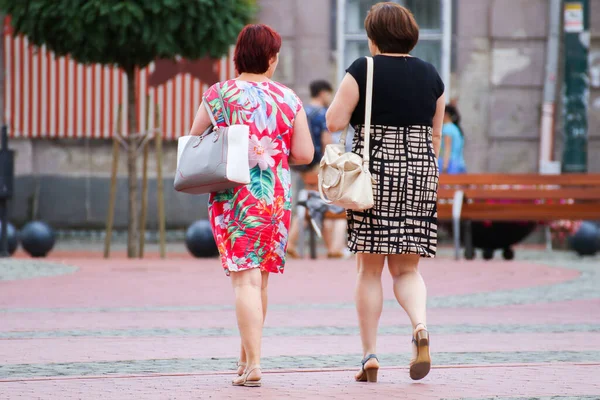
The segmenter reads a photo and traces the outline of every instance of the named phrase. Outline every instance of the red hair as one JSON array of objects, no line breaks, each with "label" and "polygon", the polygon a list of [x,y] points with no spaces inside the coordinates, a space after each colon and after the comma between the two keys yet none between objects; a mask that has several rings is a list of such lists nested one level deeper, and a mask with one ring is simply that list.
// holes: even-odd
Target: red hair
[{"label": "red hair", "polygon": [[235,67],[238,73],[243,73],[264,74],[269,68],[269,61],[278,54],[281,47],[281,37],[277,32],[268,26],[263,24],[256,24],[252,25],[247,25],[240,33],[237,40],[234,57],[234,61]]}]

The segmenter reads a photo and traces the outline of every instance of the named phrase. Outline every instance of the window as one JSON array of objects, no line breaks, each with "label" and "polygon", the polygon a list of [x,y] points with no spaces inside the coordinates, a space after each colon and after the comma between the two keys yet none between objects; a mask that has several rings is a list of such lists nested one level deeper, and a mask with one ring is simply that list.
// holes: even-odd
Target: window
[{"label": "window", "polygon": [[[451,0],[394,0],[412,11],[420,27],[420,39],[418,44],[411,54],[432,63],[438,70],[447,83],[450,72],[450,48]],[[337,21],[338,57],[338,71],[340,80],[345,70],[355,59],[369,54],[366,33],[364,29],[364,20],[371,6],[380,0],[338,0]]]}]

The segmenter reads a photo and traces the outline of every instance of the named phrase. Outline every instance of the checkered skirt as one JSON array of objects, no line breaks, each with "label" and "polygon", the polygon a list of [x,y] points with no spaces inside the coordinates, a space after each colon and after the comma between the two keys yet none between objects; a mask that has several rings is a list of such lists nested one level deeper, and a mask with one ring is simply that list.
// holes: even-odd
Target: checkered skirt
[{"label": "checkered skirt", "polygon": [[[436,253],[437,237],[437,211],[438,167],[432,144],[432,128],[427,126],[396,127],[375,125],[371,127],[371,149],[370,170],[377,183],[373,186],[375,206],[367,211],[347,211],[349,249],[355,253],[392,254],[418,254],[424,257],[434,257]],[[362,156],[363,148],[363,127],[359,126],[353,142],[353,152]]]}]

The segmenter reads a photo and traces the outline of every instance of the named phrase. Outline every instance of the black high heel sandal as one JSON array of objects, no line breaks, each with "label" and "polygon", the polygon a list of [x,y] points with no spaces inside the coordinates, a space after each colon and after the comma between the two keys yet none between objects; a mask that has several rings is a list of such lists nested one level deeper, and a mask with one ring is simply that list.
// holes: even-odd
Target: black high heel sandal
[{"label": "black high heel sandal", "polygon": [[[377,382],[377,378],[379,366],[378,359],[375,354],[370,354],[361,361],[362,367],[361,372],[360,370],[360,375],[356,376],[355,378],[357,382],[370,382],[374,383]],[[374,359],[378,362],[376,367],[365,368],[365,364],[372,359]]]}]

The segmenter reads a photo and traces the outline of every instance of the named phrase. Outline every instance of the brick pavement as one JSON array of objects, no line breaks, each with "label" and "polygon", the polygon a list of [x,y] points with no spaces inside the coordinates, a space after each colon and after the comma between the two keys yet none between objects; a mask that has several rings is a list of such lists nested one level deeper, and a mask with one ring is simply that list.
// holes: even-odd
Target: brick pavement
[{"label": "brick pavement", "polygon": [[355,269],[352,261],[291,261],[284,276],[271,277],[271,306],[265,329],[264,352],[264,388],[252,390],[229,387],[239,341],[232,309],[232,291],[216,260],[194,260],[180,252],[162,261],[153,254],[146,260],[102,259],[95,253],[57,252],[49,259],[32,261],[19,255],[17,260],[0,260],[0,399],[225,399],[229,398],[294,399],[414,398],[419,399],[481,399],[485,398],[600,399],[600,259],[580,259],[569,254],[523,250],[515,262],[455,262],[446,256],[423,263],[423,273],[430,289],[429,316],[435,367],[430,376],[418,384],[409,381],[406,366],[410,352],[408,320],[394,301],[389,277],[384,277],[386,304],[380,327],[379,354],[384,368],[378,385],[363,385],[352,382],[351,376],[359,361],[360,344],[352,301]]},{"label": "brick pavement", "polygon": [[348,378],[352,372],[347,370],[325,371],[296,371],[265,373],[263,388],[235,388],[230,386],[231,374],[194,374],[138,377],[132,376],[18,381],[2,383],[2,394],[8,399],[118,399],[122,400],[137,399],[259,399],[263,400],[300,399],[353,399],[362,400],[366,398],[387,399],[423,399],[496,398],[529,398],[550,397],[554,399],[557,393],[575,398],[598,399],[597,375],[600,370],[600,365],[582,365],[566,364],[557,366],[539,365],[526,365],[484,366],[453,368],[434,368],[428,380],[413,384],[408,377],[408,371],[402,368],[384,369],[380,372],[380,382],[375,385],[353,383]]}]

